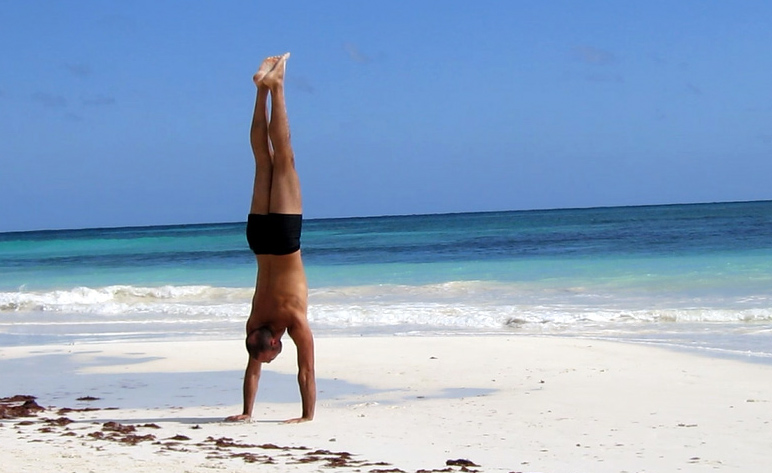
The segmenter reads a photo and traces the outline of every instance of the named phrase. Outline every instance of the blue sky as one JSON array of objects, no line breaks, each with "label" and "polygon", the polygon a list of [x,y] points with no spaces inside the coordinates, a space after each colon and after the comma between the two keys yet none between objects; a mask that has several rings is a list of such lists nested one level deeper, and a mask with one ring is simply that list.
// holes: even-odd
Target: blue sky
[{"label": "blue sky", "polygon": [[255,91],[250,77],[264,57],[289,51],[287,95],[295,152],[304,192],[304,211],[309,218],[771,199],[772,165],[772,2],[638,1],[429,1],[407,2],[363,1],[27,1],[0,0],[0,231],[238,221],[246,218],[254,168],[247,137]]}]

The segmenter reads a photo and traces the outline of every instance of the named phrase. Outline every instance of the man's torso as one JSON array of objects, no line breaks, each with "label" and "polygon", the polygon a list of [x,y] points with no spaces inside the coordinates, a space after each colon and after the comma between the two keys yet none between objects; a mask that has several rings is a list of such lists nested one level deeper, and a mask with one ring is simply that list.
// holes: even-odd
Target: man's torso
[{"label": "man's torso", "polygon": [[247,331],[266,325],[270,326],[273,331],[283,331],[290,328],[300,319],[305,321],[307,312],[307,282],[301,258],[300,251],[284,256],[263,255],[258,256],[258,275],[257,288],[252,304],[252,308],[247,326]]}]

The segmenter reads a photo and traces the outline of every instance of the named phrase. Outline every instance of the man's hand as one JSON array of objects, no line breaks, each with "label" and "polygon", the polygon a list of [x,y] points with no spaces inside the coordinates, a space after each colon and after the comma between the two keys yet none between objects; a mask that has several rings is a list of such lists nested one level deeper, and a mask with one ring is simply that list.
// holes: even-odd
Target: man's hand
[{"label": "man's hand", "polygon": [[246,422],[251,420],[251,416],[246,414],[242,414],[240,415],[236,415],[230,416],[225,419],[225,422]]},{"label": "man's hand", "polygon": [[284,421],[282,424],[296,424],[301,423],[308,422],[312,420],[311,418],[306,418],[303,417],[299,418],[295,418]]}]

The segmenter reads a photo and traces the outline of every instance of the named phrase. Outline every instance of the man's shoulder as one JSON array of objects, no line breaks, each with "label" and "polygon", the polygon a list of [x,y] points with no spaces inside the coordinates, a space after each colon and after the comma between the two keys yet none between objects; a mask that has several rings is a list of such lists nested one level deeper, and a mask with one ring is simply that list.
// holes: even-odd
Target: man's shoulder
[{"label": "man's shoulder", "polygon": [[287,330],[290,335],[293,333],[310,332],[310,327],[307,319],[307,315],[305,311],[302,312],[298,311],[293,313],[288,321]]}]

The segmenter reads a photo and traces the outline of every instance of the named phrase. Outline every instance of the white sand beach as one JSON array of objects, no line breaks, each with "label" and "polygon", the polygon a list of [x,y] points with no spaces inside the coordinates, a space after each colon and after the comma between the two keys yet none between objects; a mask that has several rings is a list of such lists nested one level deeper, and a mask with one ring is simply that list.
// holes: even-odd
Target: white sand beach
[{"label": "white sand beach", "polygon": [[380,337],[320,338],[316,339],[318,400],[314,422],[289,426],[277,422],[300,414],[293,346],[288,340],[284,354],[263,370],[253,422],[232,424],[221,419],[241,411],[241,378],[247,355],[240,340],[172,342],[132,342],[0,348],[0,393],[6,407],[22,405],[7,399],[15,395],[32,395],[45,410],[28,417],[0,418],[0,439],[4,451],[0,472],[78,472],[345,471],[628,472],[767,472],[772,458],[772,366],[709,357],[655,347],[581,339],[506,336],[456,337]]}]

